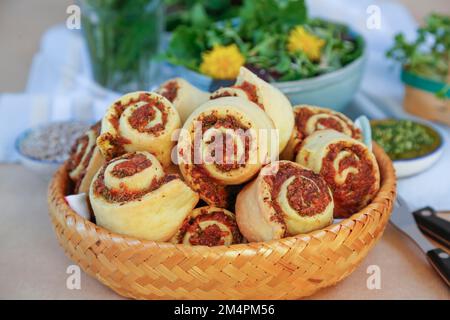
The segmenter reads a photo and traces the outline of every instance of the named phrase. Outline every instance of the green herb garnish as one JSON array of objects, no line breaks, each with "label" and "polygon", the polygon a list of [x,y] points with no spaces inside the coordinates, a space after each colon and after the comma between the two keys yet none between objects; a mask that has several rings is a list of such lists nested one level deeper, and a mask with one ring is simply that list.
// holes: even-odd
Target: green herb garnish
[{"label": "green herb garnish", "polygon": [[437,14],[431,14],[426,18],[425,25],[417,30],[417,38],[409,42],[403,34],[397,34],[395,37],[395,45],[387,52],[387,56],[401,63],[405,69],[413,73],[435,81],[446,83],[449,72],[450,50],[450,17],[445,15]]}]

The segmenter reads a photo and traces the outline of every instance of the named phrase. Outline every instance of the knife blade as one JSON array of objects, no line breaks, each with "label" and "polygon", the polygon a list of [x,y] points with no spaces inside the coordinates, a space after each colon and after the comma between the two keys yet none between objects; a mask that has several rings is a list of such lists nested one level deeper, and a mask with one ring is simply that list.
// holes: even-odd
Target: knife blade
[{"label": "knife blade", "polygon": [[414,219],[413,215],[405,201],[398,195],[393,210],[390,220],[393,225],[399,230],[405,234],[414,241],[419,248],[426,254],[429,262],[449,287],[450,287],[450,256],[444,251],[433,246],[420,231]]}]

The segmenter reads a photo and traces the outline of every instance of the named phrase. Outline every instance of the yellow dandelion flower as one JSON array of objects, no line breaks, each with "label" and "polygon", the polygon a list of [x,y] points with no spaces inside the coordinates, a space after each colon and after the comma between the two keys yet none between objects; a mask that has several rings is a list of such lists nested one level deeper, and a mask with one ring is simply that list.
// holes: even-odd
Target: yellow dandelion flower
[{"label": "yellow dandelion flower", "polygon": [[322,39],[308,32],[301,26],[297,26],[290,32],[288,40],[288,52],[293,53],[303,51],[306,55],[311,61],[316,61],[320,59],[322,47],[325,45],[325,41]]},{"label": "yellow dandelion flower", "polygon": [[202,54],[202,62],[200,66],[200,72],[211,77],[215,79],[235,79],[238,75],[240,67],[244,65],[245,59],[235,44],[232,44],[227,46],[214,46],[212,50]]}]

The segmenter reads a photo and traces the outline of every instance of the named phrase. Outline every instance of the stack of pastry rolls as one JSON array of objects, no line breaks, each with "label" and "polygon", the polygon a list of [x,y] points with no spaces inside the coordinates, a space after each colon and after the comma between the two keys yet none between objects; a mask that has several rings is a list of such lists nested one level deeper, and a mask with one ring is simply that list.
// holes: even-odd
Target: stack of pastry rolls
[{"label": "stack of pastry rolls", "polygon": [[231,245],[248,241],[265,241],[307,233],[330,225],[335,217],[346,217],[360,210],[371,201],[379,189],[380,179],[377,162],[371,151],[362,143],[360,130],[343,114],[324,108],[306,105],[292,106],[283,93],[242,66],[234,84],[211,93],[202,91],[181,78],[169,79],[153,92],[134,92],[122,96],[109,107],[101,122],[90,129],[74,146],[68,166],[68,174],[74,182],[74,192],[89,192],[89,199],[97,224],[111,231],[133,237],[156,241],[166,241],[181,245],[201,245],[208,246]]}]

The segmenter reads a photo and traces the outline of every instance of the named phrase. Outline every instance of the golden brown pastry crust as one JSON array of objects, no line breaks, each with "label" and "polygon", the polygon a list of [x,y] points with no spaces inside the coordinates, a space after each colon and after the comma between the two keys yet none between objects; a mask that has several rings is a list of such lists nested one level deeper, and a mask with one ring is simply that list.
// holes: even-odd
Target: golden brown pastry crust
[{"label": "golden brown pastry crust", "polygon": [[363,143],[334,130],[329,129],[315,132],[306,138],[303,142],[296,158],[297,162],[310,168],[324,177],[332,191],[335,204],[334,213],[335,217],[347,217],[365,207],[376,195],[380,187],[380,175],[378,165],[374,155]]},{"label": "golden brown pastry crust", "polygon": [[288,143],[286,147],[283,151],[280,156],[281,159],[293,161],[300,147],[302,141],[309,135],[318,130],[331,129],[338,131],[358,140],[362,138],[360,130],[356,128],[353,122],[343,114],[326,108],[308,105],[298,105],[293,108],[295,120],[295,125]]},{"label": "golden brown pastry crust", "polygon": [[207,101],[209,97],[209,93],[201,90],[192,85],[184,79],[180,78],[175,78],[167,81],[162,84],[156,91],[158,93],[167,98],[174,106],[178,112],[180,116],[181,122],[184,123],[191,113],[199,106],[203,103]]},{"label": "golden brown pastry crust", "polygon": [[236,214],[238,225],[244,237],[251,241],[266,241],[309,232],[329,225],[333,218],[333,201],[331,192],[323,178],[312,171],[296,163],[288,161],[278,161],[265,166],[255,180],[250,183],[238,194],[236,202]]},{"label": "golden brown pastry crust", "polygon": [[199,199],[198,195],[187,186],[177,175],[167,174],[155,156],[147,152],[135,152],[125,154],[106,163],[95,176],[90,188],[90,200],[96,219],[97,224],[114,232],[144,239],[159,241],[166,241],[172,238],[184,220],[196,205]]},{"label": "golden brown pastry crust", "polygon": [[236,80],[235,84],[231,87],[222,88],[211,94],[211,99],[215,99],[219,97],[231,96],[244,98],[258,105],[269,117],[273,122],[275,127],[278,131],[279,145],[279,153],[286,147],[292,132],[294,125],[294,117],[291,104],[284,94],[278,89],[261,79],[245,67],[241,67],[240,72]]},{"label": "golden brown pastry crust", "polygon": [[108,160],[121,155],[127,152],[142,151],[152,152],[165,167],[169,166],[172,162],[171,155],[172,150],[176,142],[173,136],[176,130],[180,128],[181,124],[179,116],[176,110],[169,100],[155,93],[139,91],[127,94],[121,97],[110,106],[102,121],[101,135],[97,138],[97,144],[104,157]]},{"label": "golden brown pastry crust", "polygon": [[171,242],[180,244],[191,245],[204,245],[208,246],[229,245],[240,243],[244,240],[243,239],[236,222],[235,215],[231,212],[225,209],[211,206],[207,206],[194,209],[184,221],[176,235],[172,238]]}]

